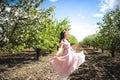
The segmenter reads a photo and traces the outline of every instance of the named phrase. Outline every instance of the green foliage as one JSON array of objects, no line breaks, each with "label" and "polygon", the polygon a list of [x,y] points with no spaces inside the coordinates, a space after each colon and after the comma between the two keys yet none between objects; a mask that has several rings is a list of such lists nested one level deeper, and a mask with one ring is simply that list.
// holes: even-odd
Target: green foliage
[{"label": "green foliage", "polygon": [[82,44],[90,46],[93,46],[94,42],[93,44],[95,38],[95,34],[91,35],[90,35],[84,38],[82,42]]},{"label": "green foliage", "polygon": [[18,0],[15,4],[11,4],[9,1],[3,2],[1,2],[0,7],[0,43],[0,49],[4,51],[13,52],[13,53],[18,52],[24,49],[25,48],[29,47],[38,48],[46,50],[55,50],[58,45],[59,39],[59,35],[60,33],[63,29],[65,27],[69,28],[70,27],[69,23],[70,22],[66,19],[60,21],[56,20],[54,16],[53,17],[53,12],[55,8],[54,6],[47,9],[43,8],[41,9],[37,9],[44,0]]},{"label": "green foliage", "polygon": [[77,44],[78,42],[75,36],[71,35],[69,35],[69,38],[71,45]]},{"label": "green foliage", "polygon": [[118,49],[119,49],[120,43],[120,12],[119,8],[116,8],[116,9],[109,12],[105,14],[105,16],[103,18],[103,22],[100,23],[100,21],[98,24],[100,28],[100,30],[98,34],[99,34],[98,39],[99,37],[99,45],[100,43],[99,47],[106,49],[111,50],[112,55],[114,56],[114,54],[113,54],[117,48]]},{"label": "green foliage", "polygon": [[118,45],[119,47],[120,42],[119,44],[120,36],[120,28],[119,30],[120,24],[119,26],[120,22],[120,11],[117,7],[117,9],[112,11],[108,13],[107,12],[103,19],[104,22],[98,25],[100,25],[100,30],[99,34],[102,35],[100,36],[105,38],[102,38],[106,40],[104,42],[108,43],[105,45],[108,45],[108,49],[110,49],[113,45],[116,46],[116,49]]}]

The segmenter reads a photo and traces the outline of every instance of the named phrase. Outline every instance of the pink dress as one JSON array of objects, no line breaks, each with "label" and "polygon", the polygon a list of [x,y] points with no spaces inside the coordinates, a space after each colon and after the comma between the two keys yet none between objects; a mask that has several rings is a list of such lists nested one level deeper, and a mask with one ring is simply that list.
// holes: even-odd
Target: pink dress
[{"label": "pink dress", "polygon": [[53,65],[54,71],[58,73],[58,75],[63,76],[68,76],[80,66],[85,60],[85,56],[83,52],[83,51],[79,53],[76,53],[71,50],[71,48],[70,44],[67,40],[65,41],[61,41],[60,45],[63,49],[62,56],[54,56],[51,61],[52,65]]}]

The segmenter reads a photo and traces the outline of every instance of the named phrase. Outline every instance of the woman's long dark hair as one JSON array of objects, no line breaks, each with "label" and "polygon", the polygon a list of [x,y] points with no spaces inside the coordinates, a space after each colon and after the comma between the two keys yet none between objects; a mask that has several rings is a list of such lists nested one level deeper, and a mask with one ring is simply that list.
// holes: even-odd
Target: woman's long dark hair
[{"label": "woman's long dark hair", "polygon": [[[64,35],[67,31],[67,29],[65,29],[60,33],[60,37],[59,44],[61,41],[62,40],[64,39]],[[68,37],[67,40],[69,41]]]},{"label": "woman's long dark hair", "polygon": [[65,34],[64,29],[60,34],[60,37],[59,44],[61,41],[62,40],[64,39],[64,32]]}]

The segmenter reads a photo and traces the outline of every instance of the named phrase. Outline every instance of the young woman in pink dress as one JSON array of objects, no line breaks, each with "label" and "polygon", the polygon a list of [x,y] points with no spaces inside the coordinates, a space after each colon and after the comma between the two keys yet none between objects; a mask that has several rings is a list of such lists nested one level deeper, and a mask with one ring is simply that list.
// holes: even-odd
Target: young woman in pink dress
[{"label": "young woman in pink dress", "polygon": [[60,35],[61,39],[60,37],[60,44],[59,49],[55,56],[52,58],[51,62],[53,66],[55,72],[57,72],[59,76],[58,80],[67,80],[68,76],[80,66],[85,60],[85,56],[82,50],[80,53],[75,53],[71,47],[69,42],[68,39],[68,33],[66,29],[62,31]]}]

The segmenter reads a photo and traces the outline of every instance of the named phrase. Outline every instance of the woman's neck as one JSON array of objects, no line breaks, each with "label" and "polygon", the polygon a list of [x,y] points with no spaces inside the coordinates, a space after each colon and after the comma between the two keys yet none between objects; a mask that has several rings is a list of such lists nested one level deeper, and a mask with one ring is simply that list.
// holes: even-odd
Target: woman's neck
[{"label": "woman's neck", "polygon": [[67,40],[67,38],[63,38],[63,40]]},{"label": "woman's neck", "polygon": [[68,39],[67,38],[63,38],[63,41],[68,41]]}]

